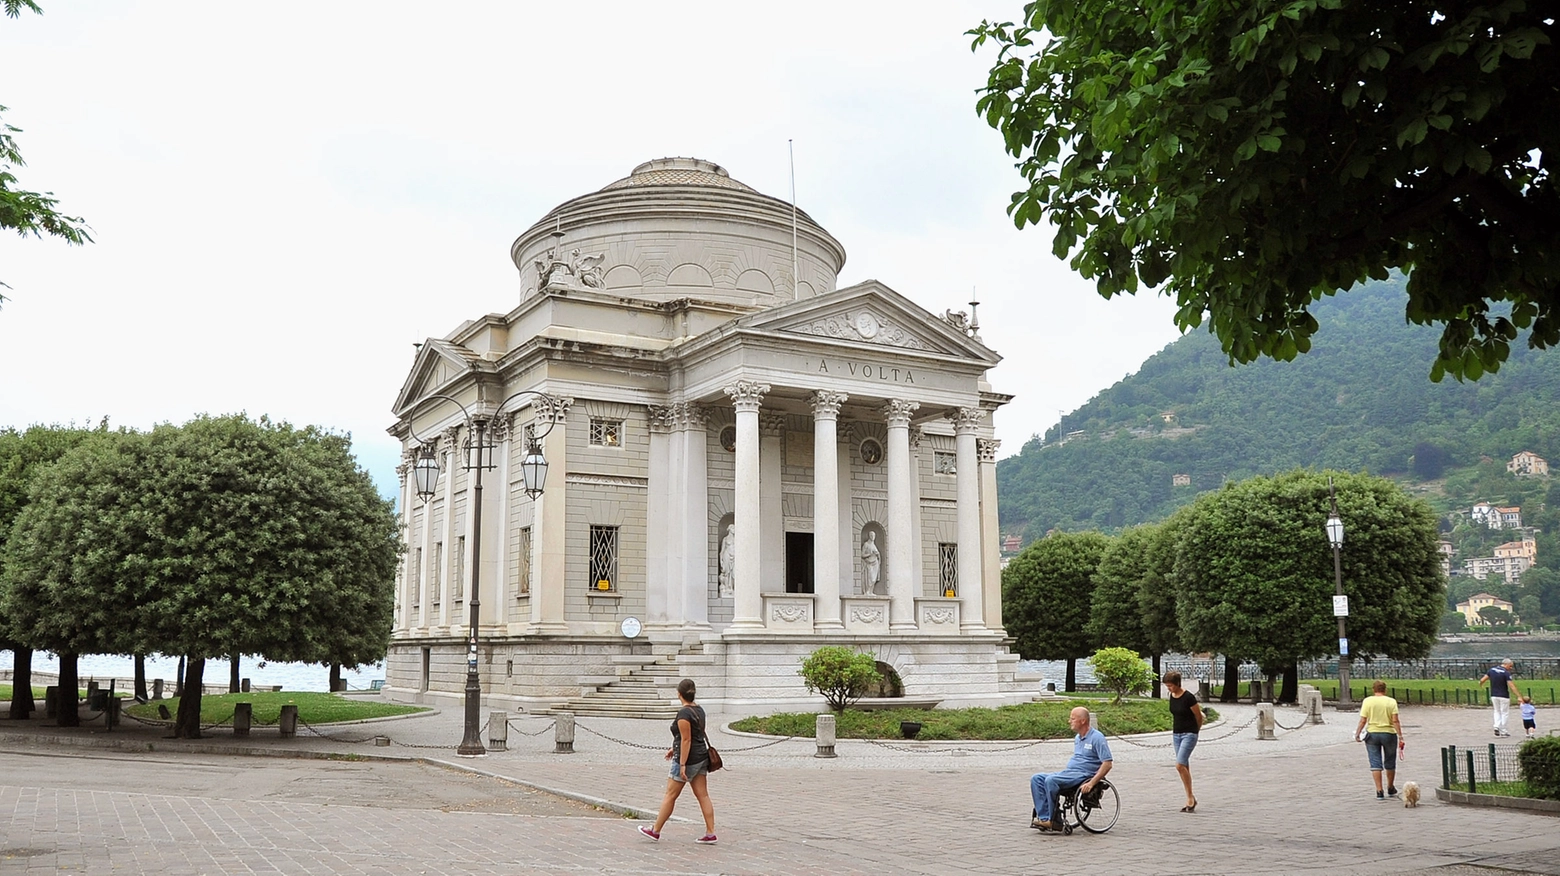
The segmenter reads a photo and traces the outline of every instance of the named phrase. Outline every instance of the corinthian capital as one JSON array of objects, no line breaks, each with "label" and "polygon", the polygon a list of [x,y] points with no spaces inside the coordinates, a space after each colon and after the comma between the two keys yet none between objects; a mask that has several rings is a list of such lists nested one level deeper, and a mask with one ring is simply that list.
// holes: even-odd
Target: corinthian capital
[{"label": "corinthian capital", "polygon": [[731,399],[735,408],[740,411],[756,411],[760,406],[764,396],[771,392],[770,384],[741,380],[724,388],[724,391]]},{"label": "corinthian capital", "polygon": [[810,397],[815,419],[833,419],[837,418],[842,404],[849,399],[846,393],[819,390],[814,392]]},{"label": "corinthian capital", "polygon": [[997,453],[1000,447],[1001,441],[996,439],[977,439],[977,447],[978,461],[983,464],[991,464],[995,462]]},{"label": "corinthian capital", "polygon": [[986,412],[979,408],[962,407],[945,413],[946,418],[954,424],[956,434],[970,433],[979,429],[985,421]]},{"label": "corinthian capital", "polygon": [[903,426],[908,426],[914,412],[920,408],[920,403],[897,399],[892,399],[881,409],[887,423],[890,427]]}]

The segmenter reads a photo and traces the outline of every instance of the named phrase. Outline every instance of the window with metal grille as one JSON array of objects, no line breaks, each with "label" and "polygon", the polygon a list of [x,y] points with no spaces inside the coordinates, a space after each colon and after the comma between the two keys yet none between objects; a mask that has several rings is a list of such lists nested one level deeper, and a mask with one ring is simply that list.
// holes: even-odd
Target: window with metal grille
[{"label": "window with metal grille", "polygon": [[957,543],[938,543],[940,585],[942,593],[946,598],[956,596],[958,580],[957,559]]},{"label": "window with metal grille", "polygon": [[591,525],[590,530],[590,575],[589,586],[592,590],[605,592],[615,590],[617,579],[619,526],[611,526]]},{"label": "window with metal grille", "polygon": [[529,525],[520,529],[518,535],[516,583],[517,592],[522,595],[527,594],[530,588],[531,576],[532,530]]},{"label": "window with metal grille", "polygon": [[410,571],[410,577],[411,603],[414,608],[421,606],[421,596],[423,553],[423,548],[419,547],[415,549],[415,561]]},{"label": "window with metal grille", "polygon": [[441,596],[441,576],[444,559],[444,546],[441,541],[434,544],[434,555],[430,570],[430,602],[436,606],[440,604]]},{"label": "window with metal grille", "polygon": [[623,421],[592,418],[590,424],[589,443],[594,446],[613,447],[622,447]]},{"label": "window with metal grille", "polygon": [[934,454],[934,473],[941,475],[952,475],[956,473],[956,454],[951,452],[937,451]]},{"label": "window with metal grille", "polygon": [[458,536],[455,552],[452,558],[452,574],[451,583],[453,599],[462,600],[464,592],[464,571],[465,536]]}]

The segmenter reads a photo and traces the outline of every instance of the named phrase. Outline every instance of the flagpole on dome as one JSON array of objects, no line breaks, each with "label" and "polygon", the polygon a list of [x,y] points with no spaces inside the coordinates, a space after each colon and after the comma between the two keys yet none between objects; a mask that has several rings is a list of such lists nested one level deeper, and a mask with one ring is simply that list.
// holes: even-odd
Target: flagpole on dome
[{"label": "flagpole on dome", "polygon": [[794,150],[794,140],[788,138],[788,150],[790,158],[791,191],[792,205],[792,259],[793,300],[799,300],[799,288],[797,242],[797,205],[795,179]]}]

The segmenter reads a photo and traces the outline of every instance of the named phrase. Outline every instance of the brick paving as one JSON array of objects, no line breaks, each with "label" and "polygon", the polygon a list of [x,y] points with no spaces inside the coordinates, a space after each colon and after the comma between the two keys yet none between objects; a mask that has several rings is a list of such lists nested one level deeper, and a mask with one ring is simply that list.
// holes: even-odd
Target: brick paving
[{"label": "brick paving", "polygon": [[[546,716],[514,716],[508,750],[472,760],[453,757],[461,734],[458,708],[424,717],[320,729],[325,735],[282,740],[269,728],[245,740],[219,729],[200,742],[164,741],[158,728],[60,730],[42,723],[0,722],[0,873],[251,873],[392,874],[437,873],[645,874],[1036,873],[1083,867],[1095,872],[1133,874],[1268,873],[1481,874],[1514,872],[1560,874],[1560,821],[1551,816],[1455,806],[1434,799],[1441,744],[1485,745],[1488,714],[1477,709],[1405,708],[1407,753],[1399,778],[1418,780],[1426,793],[1420,809],[1375,801],[1362,747],[1350,741],[1355,717],[1329,711],[1327,724],[1279,733],[1277,741],[1257,741],[1249,722],[1252,707],[1224,705],[1222,723],[1208,726],[1193,759],[1199,811],[1180,814],[1182,794],[1163,735],[1112,740],[1123,811],[1117,826],[1105,836],[1040,834],[1027,827],[1029,773],[1060,766],[1071,745],[839,743],[837,760],[816,759],[810,739],[742,751],[765,740],[715,731],[712,741],[726,752],[729,768],[711,778],[721,844],[698,847],[698,809],[688,794],[657,845],[639,836],[632,819],[407,809],[391,799],[362,806],[211,794],[190,787],[163,794],[140,793],[150,786],[86,788],[75,777],[86,748],[137,751],[163,771],[178,770],[181,761],[221,753],[422,757],[640,811],[655,809],[664,785],[664,722],[581,717],[573,755],[554,755],[552,738]],[[7,751],[57,754],[59,781],[27,787],[8,780]],[[1283,724],[1298,724],[1298,712],[1280,710]],[[378,733],[395,741],[388,749],[371,744]]]}]

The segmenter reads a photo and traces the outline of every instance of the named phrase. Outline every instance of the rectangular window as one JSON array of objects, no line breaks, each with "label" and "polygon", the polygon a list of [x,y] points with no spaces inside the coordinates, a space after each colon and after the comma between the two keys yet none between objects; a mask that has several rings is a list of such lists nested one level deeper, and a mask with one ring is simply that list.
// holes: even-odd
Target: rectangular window
[{"label": "rectangular window", "polygon": [[441,576],[444,558],[444,546],[442,542],[436,542],[434,546],[434,553],[430,571],[430,602],[437,607],[441,600]]},{"label": "rectangular window", "polygon": [[525,595],[530,591],[531,577],[532,529],[529,525],[519,530],[517,553],[516,557],[517,561],[516,586],[518,594]]},{"label": "rectangular window", "polygon": [[942,594],[946,597],[956,596],[958,580],[957,557],[957,543],[938,543],[938,551],[940,586]]},{"label": "rectangular window", "polygon": [[611,592],[616,590],[618,559],[618,543],[619,527],[592,525],[590,529],[590,574],[589,587],[595,592]]},{"label": "rectangular window", "polygon": [[941,475],[954,475],[956,472],[956,454],[951,452],[934,451],[934,473]]},{"label": "rectangular window", "polygon": [[452,573],[451,584],[454,600],[462,600],[465,576],[464,571],[465,536],[458,536],[455,552],[452,558]]},{"label": "rectangular window", "polygon": [[589,443],[594,446],[611,447],[622,447],[623,427],[623,421],[592,418],[590,422]]},{"label": "rectangular window", "polygon": [[411,603],[414,608],[420,607],[421,603],[422,566],[423,562],[423,548],[419,547],[415,549],[415,560],[410,571],[410,577]]}]

